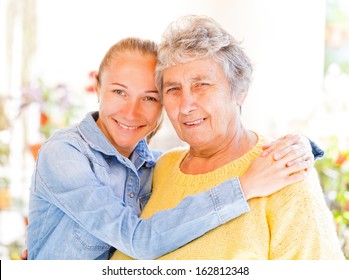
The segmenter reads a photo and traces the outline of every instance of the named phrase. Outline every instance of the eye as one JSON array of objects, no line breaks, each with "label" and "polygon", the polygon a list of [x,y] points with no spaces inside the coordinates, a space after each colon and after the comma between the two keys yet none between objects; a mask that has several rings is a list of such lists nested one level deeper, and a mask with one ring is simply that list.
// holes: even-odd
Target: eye
[{"label": "eye", "polygon": [[166,95],[167,94],[175,92],[179,90],[179,87],[172,87],[165,90]]},{"label": "eye", "polygon": [[196,88],[205,87],[207,87],[211,84],[207,82],[199,82],[194,85]]},{"label": "eye", "polygon": [[154,102],[158,101],[158,99],[154,97],[150,96],[147,96],[143,99],[146,101],[156,101]]},{"label": "eye", "polygon": [[124,91],[119,89],[117,89],[113,90],[114,93],[118,95],[125,95],[125,92]]}]

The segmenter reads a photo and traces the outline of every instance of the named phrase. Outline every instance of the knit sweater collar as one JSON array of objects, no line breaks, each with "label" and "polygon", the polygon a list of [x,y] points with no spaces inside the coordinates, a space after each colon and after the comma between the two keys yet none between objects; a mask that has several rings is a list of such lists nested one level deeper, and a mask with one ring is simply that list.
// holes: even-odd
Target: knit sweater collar
[{"label": "knit sweater collar", "polygon": [[[170,176],[174,176],[175,180],[181,184],[179,185],[188,186],[190,185],[195,186],[200,185],[206,182],[211,181],[215,181],[219,178],[222,178],[229,174],[237,170],[246,170],[255,157],[259,155],[262,150],[262,146],[266,143],[266,139],[264,137],[257,134],[258,140],[255,146],[248,152],[242,156],[237,159],[218,168],[208,173],[192,175],[183,173],[180,169],[180,165],[183,160],[189,151],[188,149],[182,150],[176,160],[173,164],[174,168],[172,168],[173,172]],[[239,174],[236,175],[239,176]]]}]

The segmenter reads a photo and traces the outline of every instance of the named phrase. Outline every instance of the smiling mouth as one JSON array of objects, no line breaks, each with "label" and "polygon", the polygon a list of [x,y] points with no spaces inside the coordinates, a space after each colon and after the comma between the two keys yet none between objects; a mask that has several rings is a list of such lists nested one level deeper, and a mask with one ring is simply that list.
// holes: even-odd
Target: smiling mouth
[{"label": "smiling mouth", "polygon": [[199,119],[191,122],[187,122],[183,123],[187,126],[191,126],[190,127],[199,125],[203,123],[206,119],[207,118],[201,118],[203,119]]},{"label": "smiling mouth", "polygon": [[128,126],[119,122],[120,121],[115,120],[115,121],[121,128],[126,130],[133,131],[138,129],[144,126]]}]

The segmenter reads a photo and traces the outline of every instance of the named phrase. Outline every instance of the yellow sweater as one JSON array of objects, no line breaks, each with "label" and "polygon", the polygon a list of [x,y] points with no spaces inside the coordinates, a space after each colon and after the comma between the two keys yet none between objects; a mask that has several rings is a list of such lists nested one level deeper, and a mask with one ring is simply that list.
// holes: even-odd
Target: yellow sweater
[{"label": "yellow sweater", "polygon": [[[182,247],[161,257],[160,259],[180,259],[184,260],[195,259],[293,259],[344,259],[336,234],[332,216],[325,203],[322,191],[315,170],[308,179],[289,186],[268,197],[254,198],[249,201],[250,208],[249,212],[207,233],[201,237]],[[153,186],[153,193],[141,216],[146,218],[158,211],[174,207],[186,196],[204,191],[232,177],[242,175],[256,156],[260,153],[265,138],[259,136],[259,140],[256,146],[244,156],[209,173],[197,175],[191,175],[183,174],[180,170],[180,164],[188,151],[184,149],[179,149],[171,151],[161,157],[155,168]],[[130,259],[129,257],[117,251],[111,259]]]}]

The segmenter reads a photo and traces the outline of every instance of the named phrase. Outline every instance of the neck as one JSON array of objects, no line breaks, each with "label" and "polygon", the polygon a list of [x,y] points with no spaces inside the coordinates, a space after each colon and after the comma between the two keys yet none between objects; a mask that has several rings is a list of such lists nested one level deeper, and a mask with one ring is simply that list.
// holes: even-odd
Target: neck
[{"label": "neck", "polygon": [[257,141],[257,137],[254,133],[243,128],[237,130],[233,133],[227,136],[220,146],[206,147],[202,149],[193,147],[190,147],[189,151],[185,158],[181,164],[180,168],[183,173],[190,174],[202,174],[213,171],[218,168],[235,160],[243,155],[249,151],[255,145]]},{"label": "neck", "polygon": [[111,145],[113,145],[118,152],[125,157],[128,158],[130,157],[135,147],[126,147],[126,148],[118,146],[109,134],[103,125],[101,119],[100,121],[100,118],[96,121],[97,125],[104,135],[107,138]]}]

